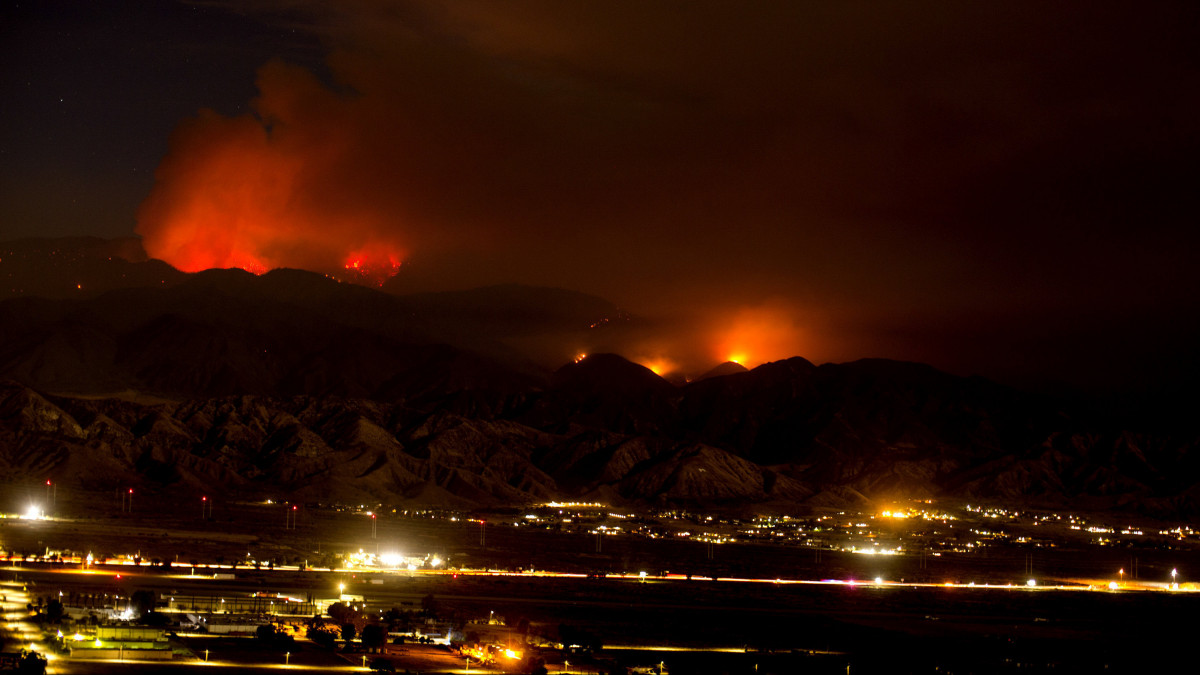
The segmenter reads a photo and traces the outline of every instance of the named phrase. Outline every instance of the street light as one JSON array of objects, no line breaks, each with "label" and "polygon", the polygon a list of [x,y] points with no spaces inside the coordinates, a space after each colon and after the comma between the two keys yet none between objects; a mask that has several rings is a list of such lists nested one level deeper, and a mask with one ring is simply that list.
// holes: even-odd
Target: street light
[{"label": "street light", "polygon": [[289,665],[290,663],[290,652],[285,652],[285,665]]}]

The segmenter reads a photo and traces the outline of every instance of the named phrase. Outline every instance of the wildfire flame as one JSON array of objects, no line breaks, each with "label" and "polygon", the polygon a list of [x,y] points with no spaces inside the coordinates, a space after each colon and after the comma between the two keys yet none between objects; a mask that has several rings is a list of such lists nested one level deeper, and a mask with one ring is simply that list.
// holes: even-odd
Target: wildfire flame
[{"label": "wildfire flame", "polygon": [[676,371],[678,367],[676,363],[670,359],[660,356],[637,360],[640,364],[655,373],[656,375],[663,376]]},{"label": "wildfire flame", "polygon": [[354,162],[354,140],[345,129],[353,127],[354,103],[326,89],[308,71],[274,61],[259,72],[260,98],[254,102],[255,113],[229,118],[208,110],[181,125],[172,136],[170,152],[156,171],[156,186],[139,210],[137,229],[149,254],[189,273],[211,268],[240,268],[258,274],[280,267],[295,267],[323,272],[347,281],[380,284],[398,271],[407,250],[396,227],[395,215],[374,207],[377,197]]},{"label": "wildfire flame", "polygon": [[777,303],[767,303],[762,305],[746,307],[737,310],[718,333],[715,348],[715,355],[727,361],[750,367],[772,360],[785,358],[802,352],[801,346],[805,343],[804,332],[799,326],[799,312],[792,307]]},{"label": "wildfire flame", "polygon": [[382,285],[386,280],[399,272],[402,263],[396,255],[385,251],[376,251],[372,252],[364,250],[351,253],[347,258],[343,266],[344,272],[343,276],[348,280],[366,284]]}]

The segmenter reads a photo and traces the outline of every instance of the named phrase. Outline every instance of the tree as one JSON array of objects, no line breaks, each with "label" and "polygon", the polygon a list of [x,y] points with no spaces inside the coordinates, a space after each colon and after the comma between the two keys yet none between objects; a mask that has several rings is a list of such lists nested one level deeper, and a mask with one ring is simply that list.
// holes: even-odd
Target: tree
[{"label": "tree", "polygon": [[318,625],[309,628],[306,634],[311,641],[320,646],[328,649],[332,649],[336,647],[337,632],[330,626]]},{"label": "tree", "polygon": [[387,633],[384,625],[372,623],[364,627],[361,634],[361,638],[363,645],[369,649],[377,649],[381,648],[386,644],[387,638]]},{"label": "tree", "polygon": [[256,637],[263,642],[273,642],[276,636],[276,629],[274,625],[268,624],[257,626],[256,631]]},{"label": "tree", "polygon": [[422,610],[426,616],[434,618],[437,616],[438,604],[433,594],[428,594],[422,598],[421,603]]},{"label": "tree", "polygon": [[340,623],[345,623],[353,621],[357,614],[357,612],[342,602],[337,602],[330,605],[327,611],[328,615],[336,621]]},{"label": "tree", "polygon": [[23,675],[44,675],[46,670],[47,662],[46,657],[36,651],[28,650],[22,650],[17,671]]},{"label": "tree", "polygon": [[347,622],[342,624],[341,629],[341,637],[343,641],[349,642],[353,640],[358,632],[354,623]]},{"label": "tree", "polygon": [[148,614],[154,609],[157,599],[157,594],[151,590],[142,589],[132,592],[130,599],[131,605],[140,616]]},{"label": "tree", "polygon": [[48,620],[52,623],[56,623],[60,622],[64,614],[64,607],[62,602],[56,598],[52,598],[46,605],[46,613]]}]

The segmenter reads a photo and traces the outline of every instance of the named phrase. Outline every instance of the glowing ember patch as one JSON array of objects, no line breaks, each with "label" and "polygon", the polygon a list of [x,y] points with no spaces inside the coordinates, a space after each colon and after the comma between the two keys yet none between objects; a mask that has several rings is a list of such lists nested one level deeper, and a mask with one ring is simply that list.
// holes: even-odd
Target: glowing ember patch
[{"label": "glowing ember patch", "polygon": [[349,256],[343,265],[344,273],[338,275],[340,279],[357,283],[370,284],[382,286],[389,278],[397,274],[402,264],[398,256],[385,251],[356,251]]}]

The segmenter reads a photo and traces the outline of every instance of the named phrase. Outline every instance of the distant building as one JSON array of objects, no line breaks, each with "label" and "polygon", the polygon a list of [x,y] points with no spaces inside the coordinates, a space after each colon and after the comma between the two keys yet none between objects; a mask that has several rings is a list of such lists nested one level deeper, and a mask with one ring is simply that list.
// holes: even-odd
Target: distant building
[{"label": "distant building", "polygon": [[98,626],[94,638],[79,636],[70,643],[72,659],[110,659],[169,660],[173,658],[173,650],[166,636],[165,629],[159,627],[120,625]]}]

